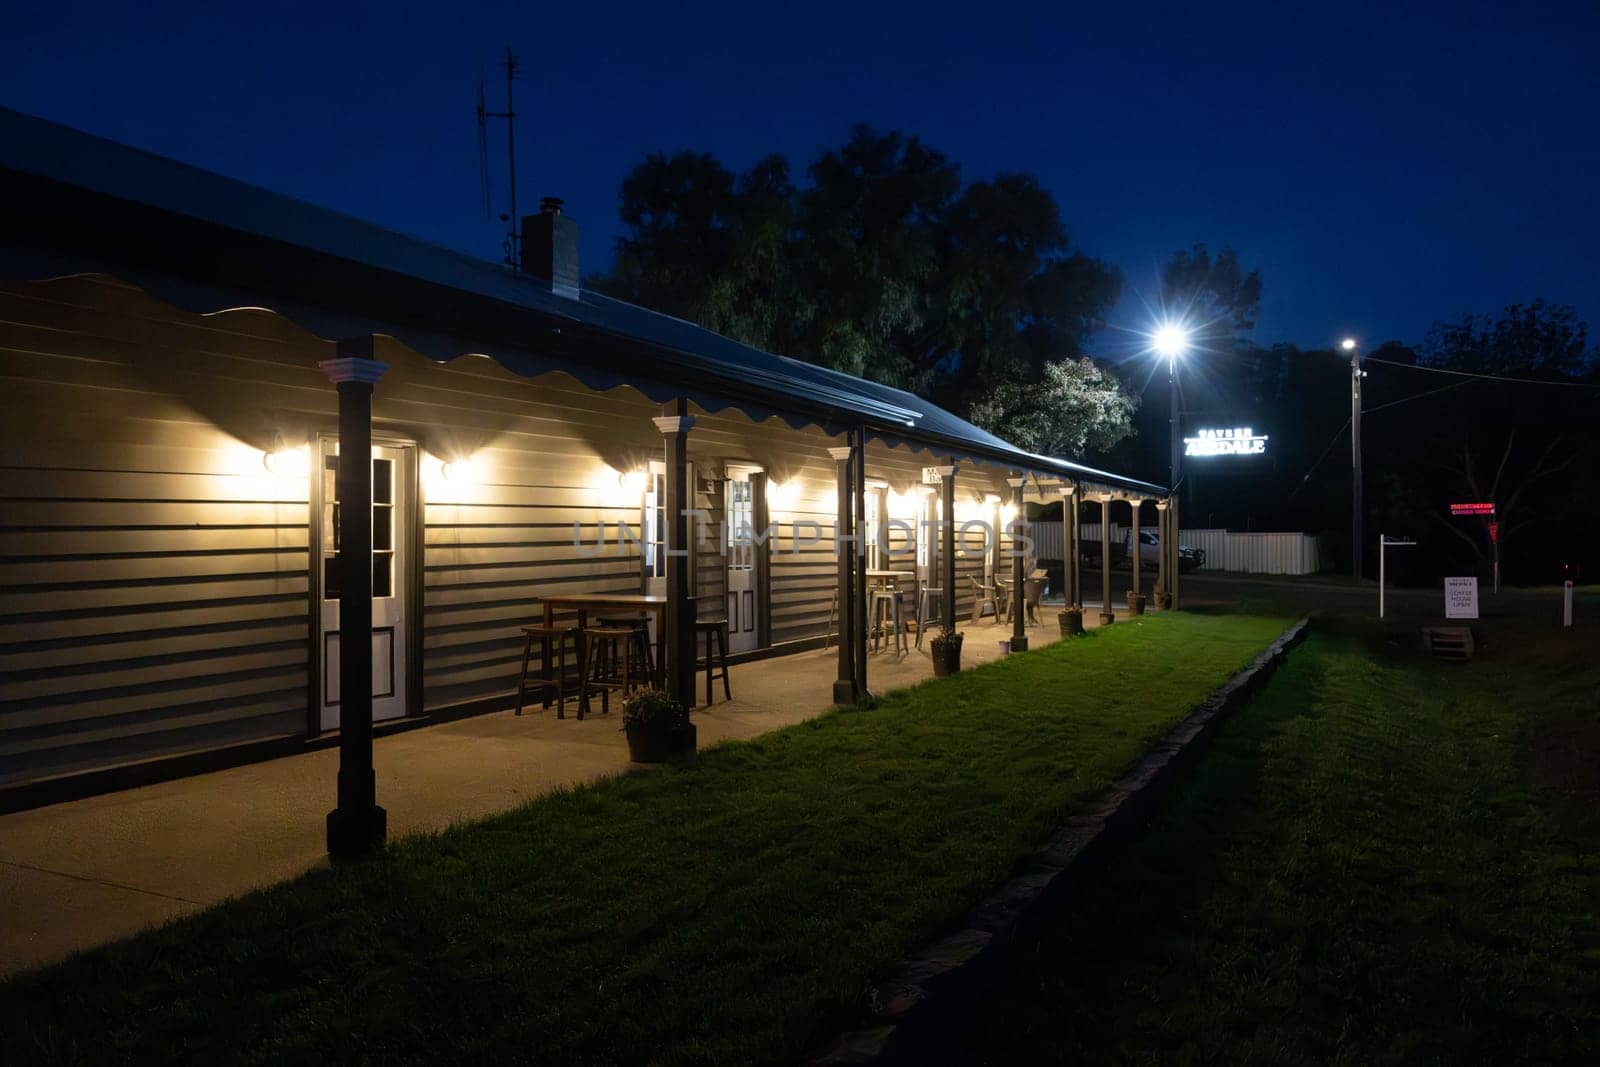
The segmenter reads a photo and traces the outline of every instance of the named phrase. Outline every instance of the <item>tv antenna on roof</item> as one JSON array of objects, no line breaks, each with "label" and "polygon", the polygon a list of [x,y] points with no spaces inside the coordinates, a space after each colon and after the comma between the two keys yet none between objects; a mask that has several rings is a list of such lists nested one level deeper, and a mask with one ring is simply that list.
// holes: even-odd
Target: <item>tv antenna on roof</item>
[{"label": "tv antenna on roof", "polygon": [[492,112],[487,109],[483,74],[481,68],[479,74],[477,113],[480,148],[480,181],[486,220],[491,212],[490,184],[488,173],[488,156],[487,123],[489,119],[506,119],[507,125],[510,211],[499,216],[501,221],[510,223],[503,247],[507,264],[516,268],[520,262],[518,232],[517,194],[515,156],[513,83],[520,65],[507,45],[504,61],[506,84],[506,107],[504,112]]}]

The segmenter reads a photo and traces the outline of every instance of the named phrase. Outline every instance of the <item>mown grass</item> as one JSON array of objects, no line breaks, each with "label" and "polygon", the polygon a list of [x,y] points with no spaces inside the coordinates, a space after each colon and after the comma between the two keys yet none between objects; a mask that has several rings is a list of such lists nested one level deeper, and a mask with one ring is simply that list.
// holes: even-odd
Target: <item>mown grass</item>
[{"label": "mown grass", "polygon": [[1563,724],[1594,721],[1600,665],[1592,654],[1596,633],[1529,624],[1489,634],[1488,652],[1466,666],[1432,663],[1413,651],[1415,634],[1346,623],[1320,627],[1252,703],[1222,728],[1195,775],[1147,836],[1119,858],[986,1007],[968,1045],[979,1062],[1181,1061],[1234,1062],[1595,1062],[1600,1056],[1600,861],[1595,842],[1552,817],[1554,797],[1534,790],[1537,739]]},{"label": "mown grass", "polygon": [[722,744],[688,763],[549,796],[507,815],[393,845],[375,860],[306,876],[0,987],[0,1061],[120,1059],[607,1062],[772,1062],[792,1059],[858,1011],[872,984],[907,950],[947,928],[1073,808],[1100,790],[1197,702],[1281,633],[1285,619],[1177,616],[1149,617],[887,696],[875,710],[842,710],[747,743]]}]

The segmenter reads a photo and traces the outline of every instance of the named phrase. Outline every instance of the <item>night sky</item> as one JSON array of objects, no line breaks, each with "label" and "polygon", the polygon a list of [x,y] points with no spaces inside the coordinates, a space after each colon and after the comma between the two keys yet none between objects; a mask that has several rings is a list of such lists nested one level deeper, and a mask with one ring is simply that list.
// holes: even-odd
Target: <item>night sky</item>
[{"label": "night sky", "polygon": [[[1055,192],[1077,245],[1120,266],[1131,286],[1116,318],[1127,329],[1143,325],[1140,294],[1153,300],[1159,261],[1192,241],[1232,245],[1266,280],[1256,341],[1322,345],[1349,331],[1369,343],[1419,340],[1433,320],[1541,296],[1574,305],[1600,327],[1600,93],[1597,82],[1600,6],[1587,0],[1522,4],[1045,4],[932,5],[520,3],[497,10],[465,4],[377,4],[353,14],[336,5],[165,4],[157,15],[128,4],[24,3],[10,8],[0,51],[0,103],[360,216],[406,232],[498,260],[501,228],[482,214],[475,117],[476,76],[512,44],[526,65],[518,87],[520,208],[532,211],[540,194],[560,194],[584,229],[584,269],[608,264],[617,232],[616,191],[627,169],[648,150],[702,149],[741,169],[769,150],[785,153],[798,171],[857,122],[914,133],[960,162],[968,179],[1004,170],[1033,171]],[[494,131],[495,213],[505,208],[502,130]],[[1103,351],[1122,343],[1114,330],[1099,341]]]}]

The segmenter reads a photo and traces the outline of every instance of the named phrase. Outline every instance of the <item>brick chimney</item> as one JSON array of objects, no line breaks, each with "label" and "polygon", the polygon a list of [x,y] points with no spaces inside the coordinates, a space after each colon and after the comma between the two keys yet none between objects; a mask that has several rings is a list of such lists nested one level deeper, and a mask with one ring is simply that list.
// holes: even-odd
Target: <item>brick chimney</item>
[{"label": "brick chimney", "polygon": [[579,259],[579,236],[577,223],[562,213],[563,201],[555,197],[543,197],[538,215],[524,216],[522,220],[521,263],[523,270],[548,282],[553,293],[573,299],[579,299],[581,282]]}]

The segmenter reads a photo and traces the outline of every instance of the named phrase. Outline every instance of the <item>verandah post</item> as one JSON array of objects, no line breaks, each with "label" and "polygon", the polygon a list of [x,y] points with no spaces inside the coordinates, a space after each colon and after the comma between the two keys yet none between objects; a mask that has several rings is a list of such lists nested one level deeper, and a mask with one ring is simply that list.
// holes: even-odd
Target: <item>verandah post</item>
[{"label": "verandah post", "polygon": [[664,508],[666,519],[664,534],[667,601],[665,616],[668,657],[666,668],[667,691],[687,708],[694,704],[696,621],[695,606],[690,593],[690,539],[688,529],[688,510],[692,503],[688,481],[687,436],[695,421],[688,415],[686,401],[679,400],[676,415],[657,417],[653,421],[664,437],[665,451]]},{"label": "verandah post", "polygon": [[829,447],[829,453],[836,463],[836,510],[835,543],[837,583],[836,595],[838,631],[838,668],[833,690],[833,699],[836,704],[854,704],[857,699],[855,658],[857,649],[853,616],[855,612],[852,504],[853,489],[852,446]]},{"label": "verandah post", "polygon": [[1012,561],[1012,629],[1011,648],[1014,653],[1028,650],[1028,641],[1025,630],[1025,606],[1024,602],[1025,562],[1021,544],[1021,531],[1024,525],[1023,510],[1023,494],[1026,477],[1018,473],[1006,478],[1012,492],[1012,503],[1015,510],[1013,521],[1011,545]]},{"label": "verandah post", "polygon": [[855,565],[853,590],[855,601],[853,614],[855,649],[854,658],[856,695],[858,700],[868,696],[867,671],[867,648],[868,612],[866,571],[867,565],[865,517],[866,474],[865,469],[865,429],[858,426],[851,435],[853,477],[854,531],[856,539],[852,544]]},{"label": "verandah post", "polygon": [[940,471],[942,503],[942,512],[940,530],[942,546],[941,553],[943,591],[943,624],[953,630],[956,623],[956,605],[957,601],[955,545],[955,479],[957,468],[953,460],[951,464]]},{"label": "verandah post", "polygon": [[1102,597],[1099,621],[1102,625],[1111,625],[1115,620],[1112,598],[1111,563],[1110,503],[1114,497],[1110,494],[1102,494],[1100,498],[1101,508],[1101,574]]},{"label": "verandah post", "polygon": [[365,352],[318,362],[320,367],[336,385],[339,401],[339,455],[335,481],[339,508],[339,716],[340,726],[336,808],[328,814],[326,824],[327,851],[334,856],[354,856],[379,847],[386,838],[386,811],[376,803],[372,723],[372,449],[371,414],[373,386],[387,370],[387,365],[370,357],[370,339],[339,345],[339,352]]}]

